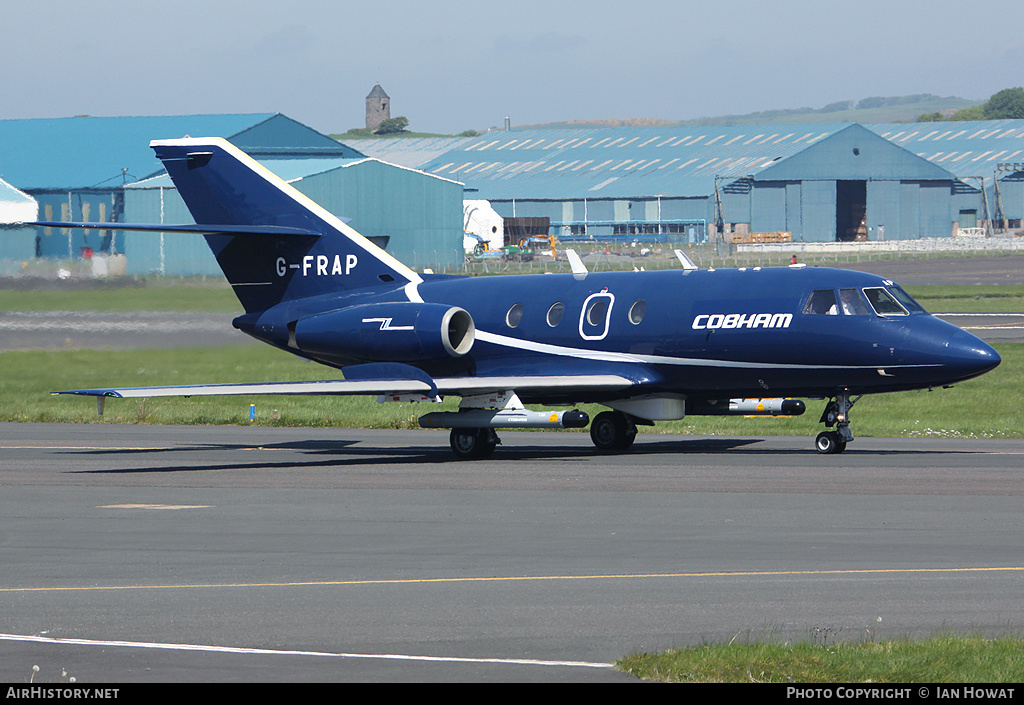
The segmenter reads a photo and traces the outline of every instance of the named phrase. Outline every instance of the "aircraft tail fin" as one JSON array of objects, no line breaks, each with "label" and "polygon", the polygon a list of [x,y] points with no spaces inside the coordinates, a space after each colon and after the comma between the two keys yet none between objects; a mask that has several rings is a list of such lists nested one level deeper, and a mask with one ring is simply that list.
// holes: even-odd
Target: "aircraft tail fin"
[{"label": "aircraft tail fin", "polygon": [[150,145],[166,168],[176,188],[201,230],[212,230],[214,226],[225,226],[204,236],[246,312],[263,310],[285,300],[385,284],[398,287],[423,281],[420,276],[226,140],[219,138],[185,138],[153,141]]}]

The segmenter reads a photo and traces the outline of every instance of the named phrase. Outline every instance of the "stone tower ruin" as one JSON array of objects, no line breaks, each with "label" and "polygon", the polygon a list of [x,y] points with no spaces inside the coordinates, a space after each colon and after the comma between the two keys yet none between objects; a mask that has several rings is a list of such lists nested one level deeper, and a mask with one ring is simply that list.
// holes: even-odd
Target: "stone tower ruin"
[{"label": "stone tower ruin", "polygon": [[390,118],[390,98],[382,88],[378,82],[366,98],[366,116],[365,120],[366,128],[372,131],[377,129],[381,122]]}]

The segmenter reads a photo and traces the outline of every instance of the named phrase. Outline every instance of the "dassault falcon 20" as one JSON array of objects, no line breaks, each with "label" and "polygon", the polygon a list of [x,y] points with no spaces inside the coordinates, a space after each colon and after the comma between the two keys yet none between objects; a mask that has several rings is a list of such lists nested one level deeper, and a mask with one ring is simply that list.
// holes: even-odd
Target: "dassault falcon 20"
[{"label": "dassault falcon 20", "polygon": [[[58,393],[97,396],[100,411],[105,398],[241,394],[378,395],[381,401],[436,401],[449,394],[462,398],[458,411],[426,413],[419,419],[423,427],[450,428],[453,453],[462,458],[488,458],[499,442],[495,427],[589,427],[593,442],[600,451],[623,451],[632,445],[639,426],[695,414],[802,414],[803,397],[827,400],[815,446],[820,453],[841,453],[852,439],[849,411],[860,395],[946,386],[981,374],[999,365],[1000,355],[982,340],[929,314],[893,281],[869,274],[828,268],[788,267],[700,270],[679,253],[683,271],[589,273],[574,252],[569,254],[573,273],[485,277],[422,274],[413,271],[223,139],[187,138],[151,142],[196,222],[189,225],[118,224],[120,230],[203,233],[245,311],[233,321],[236,328],[279,349],[343,371],[344,380],[73,390]],[[525,405],[564,407],[593,402],[610,408],[592,419],[579,410],[530,411]],[[60,222],[47,226],[109,228],[110,224]]]}]

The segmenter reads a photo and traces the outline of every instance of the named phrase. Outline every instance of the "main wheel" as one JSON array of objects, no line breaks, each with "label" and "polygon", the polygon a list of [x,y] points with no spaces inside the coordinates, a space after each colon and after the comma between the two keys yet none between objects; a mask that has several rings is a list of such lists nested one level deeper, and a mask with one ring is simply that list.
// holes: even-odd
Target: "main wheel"
[{"label": "main wheel", "polygon": [[616,411],[606,411],[596,415],[591,424],[590,435],[595,446],[600,452],[611,452],[625,450],[631,446],[637,434],[637,428],[623,413]]},{"label": "main wheel", "polygon": [[842,453],[846,447],[846,442],[837,431],[825,431],[818,434],[815,443],[816,450],[821,454],[835,454]]},{"label": "main wheel", "polygon": [[483,459],[489,457],[493,452],[498,442],[497,433],[491,428],[453,428],[450,434],[450,445],[456,456],[462,459]]}]

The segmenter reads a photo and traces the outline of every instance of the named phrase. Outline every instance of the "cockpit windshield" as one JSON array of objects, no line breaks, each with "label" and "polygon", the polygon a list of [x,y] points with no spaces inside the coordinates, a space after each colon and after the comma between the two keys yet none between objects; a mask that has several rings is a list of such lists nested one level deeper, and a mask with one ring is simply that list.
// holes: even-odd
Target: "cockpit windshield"
[{"label": "cockpit windshield", "polygon": [[880,287],[875,288],[865,288],[864,292],[872,307],[879,316],[904,316],[909,315],[909,311],[901,305],[899,302],[887,289]]},{"label": "cockpit windshield", "polygon": [[887,281],[885,286],[862,288],[843,288],[838,290],[838,298],[836,290],[828,289],[815,290],[810,293],[803,309],[803,314],[869,316],[874,314],[885,317],[927,313],[924,308],[900,287]]},{"label": "cockpit windshield", "polygon": [[890,292],[910,313],[927,313],[927,311],[906,292],[899,286],[895,284],[887,288]]}]

